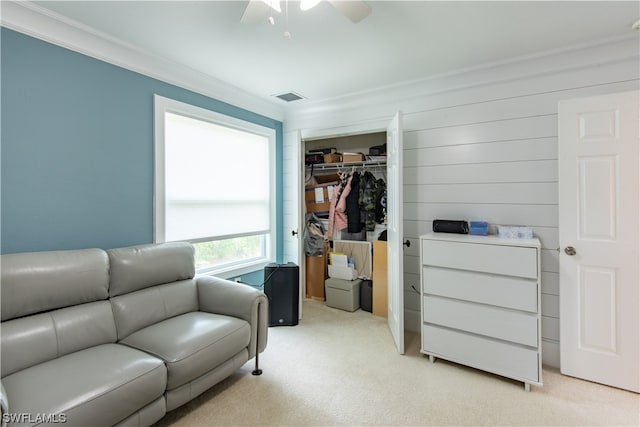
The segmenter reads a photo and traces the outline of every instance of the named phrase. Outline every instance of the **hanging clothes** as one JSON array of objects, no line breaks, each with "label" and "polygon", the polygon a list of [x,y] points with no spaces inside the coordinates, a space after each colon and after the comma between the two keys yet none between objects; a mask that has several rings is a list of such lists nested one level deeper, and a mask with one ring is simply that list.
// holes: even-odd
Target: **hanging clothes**
[{"label": "hanging clothes", "polygon": [[350,184],[350,192],[346,199],[347,230],[350,233],[358,233],[362,231],[363,225],[360,216],[360,205],[359,201],[360,191],[360,174],[357,172],[353,172]]},{"label": "hanging clothes", "polygon": [[360,198],[361,220],[365,225],[366,231],[374,231],[376,223],[376,211],[378,199],[376,198],[377,194],[377,180],[371,172],[367,171],[362,176],[360,184]]},{"label": "hanging clothes", "polygon": [[329,215],[329,221],[327,233],[327,239],[332,241],[335,231],[340,231],[348,227],[347,226],[346,201],[347,196],[351,193],[351,176],[345,176],[342,180],[340,187],[338,191],[334,191],[330,206]]},{"label": "hanging clothes", "polygon": [[375,203],[375,219],[376,223],[386,223],[386,182],[382,179],[378,179],[376,182],[375,197],[374,195]]},{"label": "hanging clothes", "polygon": [[377,210],[376,214],[377,218],[379,213],[380,219],[379,223],[381,223],[386,224],[387,220],[387,195],[386,186],[385,186],[382,191],[379,205],[379,211]]},{"label": "hanging clothes", "polygon": [[306,216],[306,225],[304,231],[303,237],[305,254],[311,256],[322,255],[324,250],[324,239],[325,231],[321,222],[314,213],[308,213]]}]

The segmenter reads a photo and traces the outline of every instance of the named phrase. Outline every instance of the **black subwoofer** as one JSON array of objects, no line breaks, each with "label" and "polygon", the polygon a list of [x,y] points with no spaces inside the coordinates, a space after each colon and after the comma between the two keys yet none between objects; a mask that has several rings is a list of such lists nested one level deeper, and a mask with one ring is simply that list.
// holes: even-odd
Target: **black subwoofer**
[{"label": "black subwoofer", "polygon": [[467,221],[449,220],[441,220],[437,219],[433,220],[432,227],[434,232],[452,233],[461,234],[469,234],[469,225]]},{"label": "black subwoofer", "polygon": [[293,263],[281,264],[270,263],[264,269],[264,291],[269,301],[269,326],[293,326],[298,324],[299,310],[299,267]]}]

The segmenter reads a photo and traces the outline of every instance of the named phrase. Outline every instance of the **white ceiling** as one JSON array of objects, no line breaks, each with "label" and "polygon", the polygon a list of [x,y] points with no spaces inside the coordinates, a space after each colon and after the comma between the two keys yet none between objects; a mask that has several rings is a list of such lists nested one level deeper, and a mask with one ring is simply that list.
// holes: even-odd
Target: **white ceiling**
[{"label": "white ceiling", "polygon": [[[325,1],[306,13],[299,10],[299,2],[282,0],[283,14],[275,16],[276,23],[273,27],[265,21],[253,25],[239,23],[247,1],[44,1],[33,3],[146,52],[184,65],[260,97],[273,100],[272,95],[293,91],[311,100],[323,100],[380,88],[511,59],[603,40],[638,36],[630,27],[640,16],[640,1],[564,1],[502,1],[494,2],[472,1],[367,1],[373,12],[364,20],[355,25]],[[285,31],[291,32],[291,40],[282,36]]]}]

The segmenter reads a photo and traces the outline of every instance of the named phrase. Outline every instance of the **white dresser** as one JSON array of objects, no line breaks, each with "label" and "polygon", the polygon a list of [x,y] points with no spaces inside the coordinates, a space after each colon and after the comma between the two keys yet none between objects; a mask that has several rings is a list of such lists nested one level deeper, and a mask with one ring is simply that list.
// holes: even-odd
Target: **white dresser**
[{"label": "white dresser", "polygon": [[524,382],[525,390],[529,391],[531,384],[542,386],[541,349],[540,272],[540,243],[538,239],[505,239],[494,236],[480,236],[439,233],[430,233],[420,237],[422,338],[421,352],[428,355],[431,361],[440,358],[497,374]]}]

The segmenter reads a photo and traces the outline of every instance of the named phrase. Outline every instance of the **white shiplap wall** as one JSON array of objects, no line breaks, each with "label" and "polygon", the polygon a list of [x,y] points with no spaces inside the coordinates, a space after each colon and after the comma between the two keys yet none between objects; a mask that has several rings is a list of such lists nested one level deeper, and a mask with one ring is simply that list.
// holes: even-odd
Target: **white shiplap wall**
[{"label": "white shiplap wall", "polygon": [[[513,103],[515,99],[475,103],[476,114],[466,105],[449,109],[451,115],[459,117],[457,122],[443,124],[430,119],[431,112],[413,113],[408,120],[430,124],[422,128],[405,132],[404,209],[405,237],[416,241],[420,235],[430,229],[433,219],[485,220],[492,224],[514,224],[530,226],[541,240],[543,362],[548,365],[559,366],[559,295],[557,118],[557,101],[573,97],[628,90],[638,88],[638,79],[608,83],[582,88],[577,94],[575,90],[556,91],[546,96],[554,99],[545,110],[538,95],[524,95],[517,100],[532,107],[529,113],[522,107],[517,117],[502,114],[502,109],[494,108],[496,103]],[[412,329],[419,325],[419,299],[412,287],[419,288],[419,254],[417,249],[405,251],[405,310],[408,327]],[[487,110],[496,112],[496,116],[487,120]],[[479,115],[485,116],[481,122],[476,119]],[[463,113],[458,114],[459,109],[468,109]]]},{"label": "white shiplap wall", "polygon": [[638,39],[628,39],[524,60],[428,81],[411,94],[380,96],[361,101],[352,99],[341,107],[323,109],[320,105],[288,113],[284,127],[298,129],[310,134],[381,128],[397,109],[404,111],[404,232],[412,245],[404,251],[405,291],[405,326],[418,332],[420,323],[419,274],[419,236],[431,229],[433,219],[485,220],[493,224],[514,224],[531,226],[542,243],[542,313],[543,363],[559,367],[559,298],[557,116],[557,104],[559,100],[636,89],[640,86]]},{"label": "white shiplap wall", "polygon": [[[404,216],[406,236],[412,240],[430,229],[432,219],[486,220],[491,224],[515,224],[531,226],[542,242],[543,296],[543,338],[557,346],[559,325],[558,298],[558,261],[556,249],[558,245],[558,183],[556,120],[555,114],[503,119],[499,117],[492,121],[480,123],[463,123],[442,127],[405,132]],[[417,251],[405,254],[405,282],[419,288],[419,260]],[[419,301],[416,294],[409,293],[405,298],[408,321],[414,328],[419,318]],[[477,104],[478,110],[483,108],[483,104]]]},{"label": "white shiplap wall", "polygon": [[[302,167],[300,163],[299,153],[301,148],[299,134],[295,131],[285,133],[283,140],[283,166],[282,170],[283,176],[283,263],[291,262],[300,265],[298,239],[303,235],[303,230],[299,228],[299,219],[301,208],[300,204],[302,199],[299,177]],[[294,236],[292,232],[298,233]]]}]

